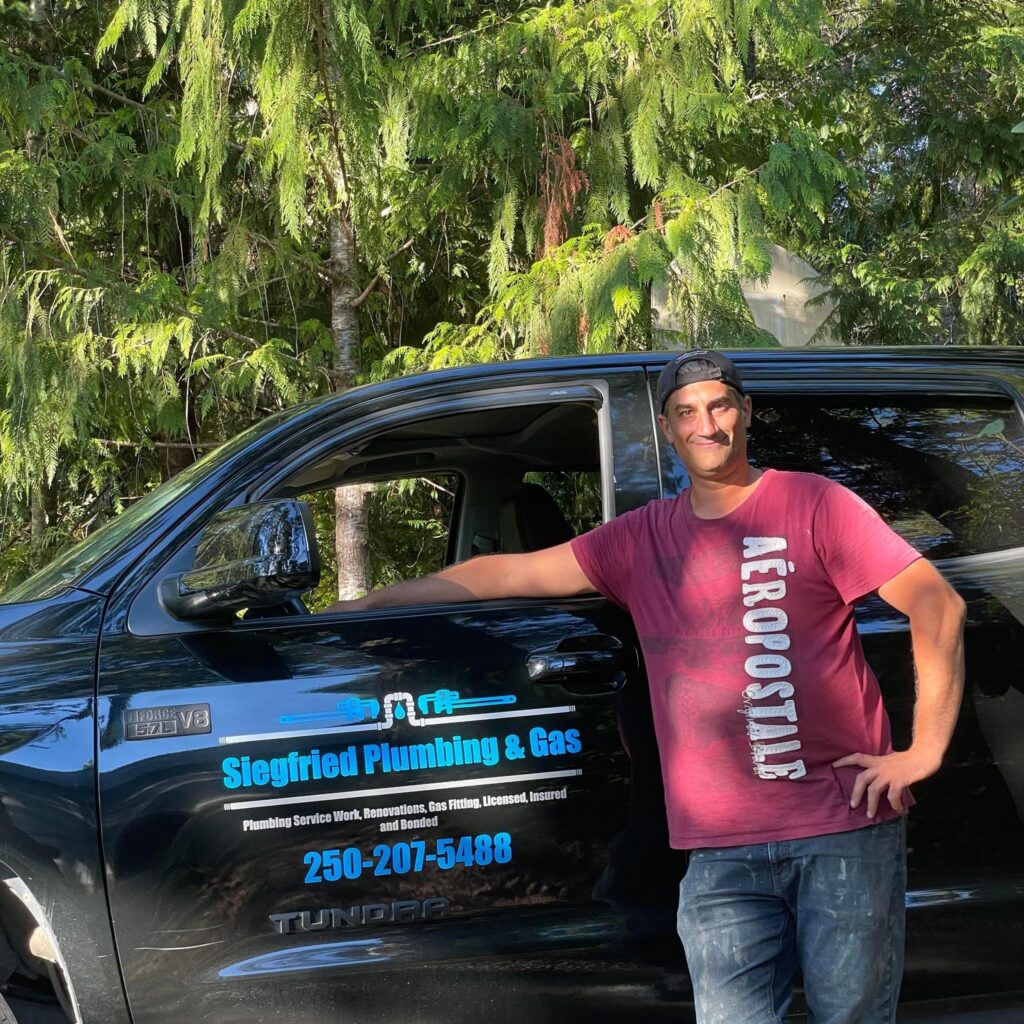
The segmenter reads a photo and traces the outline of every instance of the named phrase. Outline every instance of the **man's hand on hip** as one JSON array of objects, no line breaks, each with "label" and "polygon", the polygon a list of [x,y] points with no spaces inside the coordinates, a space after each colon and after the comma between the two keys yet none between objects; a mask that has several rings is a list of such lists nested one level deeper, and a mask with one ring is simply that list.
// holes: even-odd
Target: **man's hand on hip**
[{"label": "man's hand on hip", "polygon": [[879,597],[909,617],[917,682],[912,745],[908,750],[884,755],[852,753],[833,762],[833,768],[855,766],[863,769],[856,778],[851,796],[851,807],[857,808],[867,794],[867,817],[874,818],[883,794],[897,813],[905,813],[904,794],[910,785],[934,774],[939,768],[955,725],[964,683],[963,637],[966,605],[934,567],[923,558],[917,560],[878,589]]},{"label": "man's hand on hip", "polygon": [[912,749],[886,755],[850,754],[832,763],[834,768],[856,766],[863,769],[856,778],[851,795],[850,804],[852,808],[858,807],[866,794],[867,799],[866,808],[867,817],[874,819],[881,799],[885,796],[894,810],[902,814],[907,810],[903,802],[903,794],[912,784],[933,775],[940,767],[941,757]]}]

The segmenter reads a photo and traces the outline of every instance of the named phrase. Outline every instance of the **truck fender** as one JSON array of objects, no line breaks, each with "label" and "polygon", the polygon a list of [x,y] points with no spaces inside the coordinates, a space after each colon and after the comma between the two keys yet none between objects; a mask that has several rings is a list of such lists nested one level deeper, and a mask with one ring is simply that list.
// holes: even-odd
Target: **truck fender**
[{"label": "truck fender", "polygon": [[48,978],[60,1005],[70,1024],[83,1024],[72,981],[51,924],[43,908],[23,880],[15,874],[0,878],[0,965],[8,977],[20,967],[26,968],[33,974]]}]

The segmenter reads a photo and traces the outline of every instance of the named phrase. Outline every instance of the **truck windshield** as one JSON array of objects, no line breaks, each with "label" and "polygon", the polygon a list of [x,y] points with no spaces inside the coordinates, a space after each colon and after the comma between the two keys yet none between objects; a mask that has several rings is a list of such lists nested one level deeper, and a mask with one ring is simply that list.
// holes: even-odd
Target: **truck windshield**
[{"label": "truck windshield", "polygon": [[124,512],[109,521],[82,541],[58,555],[53,561],[32,576],[0,594],[0,604],[11,604],[46,599],[73,585],[87,574],[148,520],[158,515],[188,490],[252,440],[253,434],[264,430],[268,421],[264,421],[216,449],[154,490]]}]

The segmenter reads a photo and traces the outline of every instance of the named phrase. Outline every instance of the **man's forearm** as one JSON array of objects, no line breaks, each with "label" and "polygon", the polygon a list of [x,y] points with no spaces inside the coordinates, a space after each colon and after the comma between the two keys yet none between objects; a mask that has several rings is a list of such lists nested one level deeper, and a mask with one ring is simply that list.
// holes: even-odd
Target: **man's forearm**
[{"label": "man's forearm", "polygon": [[506,593],[509,574],[501,562],[511,556],[486,555],[453,565],[433,575],[401,582],[372,592],[350,605],[364,609],[426,604],[438,604],[491,599],[512,595]]},{"label": "man's forearm", "polygon": [[964,685],[964,663],[963,630],[965,614],[963,602],[954,596],[940,607],[911,617],[911,632],[917,681],[917,693],[914,714],[912,750],[939,765],[950,742],[959,711]]},{"label": "man's forearm", "polygon": [[856,808],[866,796],[866,816],[873,819],[881,799],[886,799],[896,812],[905,812],[904,795],[908,787],[938,771],[955,726],[964,684],[963,634],[965,615],[964,602],[930,564],[921,559],[878,590],[882,598],[909,617],[917,682],[913,740],[909,749],[885,755],[872,754],[862,751],[849,754],[833,762],[833,767],[855,766],[863,769],[856,777],[851,793],[850,806]]},{"label": "man's forearm", "polygon": [[428,604],[436,604],[517,597],[561,597],[590,592],[594,589],[578,564],[569,543],[535,552],[479,556],[448,567],[433,575],[396,584],[373,592],[358,600],[338,602],[324,610],[330,612]]}]

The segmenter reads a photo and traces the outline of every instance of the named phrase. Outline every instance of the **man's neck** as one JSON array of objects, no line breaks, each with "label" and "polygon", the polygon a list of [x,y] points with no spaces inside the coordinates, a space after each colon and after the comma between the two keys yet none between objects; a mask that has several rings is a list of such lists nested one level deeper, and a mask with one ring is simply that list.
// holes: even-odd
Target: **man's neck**
[{"label": "man's neck", "polygon": [[762,471],[747,464],[746,463],[727,480],[713,480],[691,477],[690,504],[695,515],[701,519],[717,519],[726,516],[745,502],[757,488],[763,475]]}]

